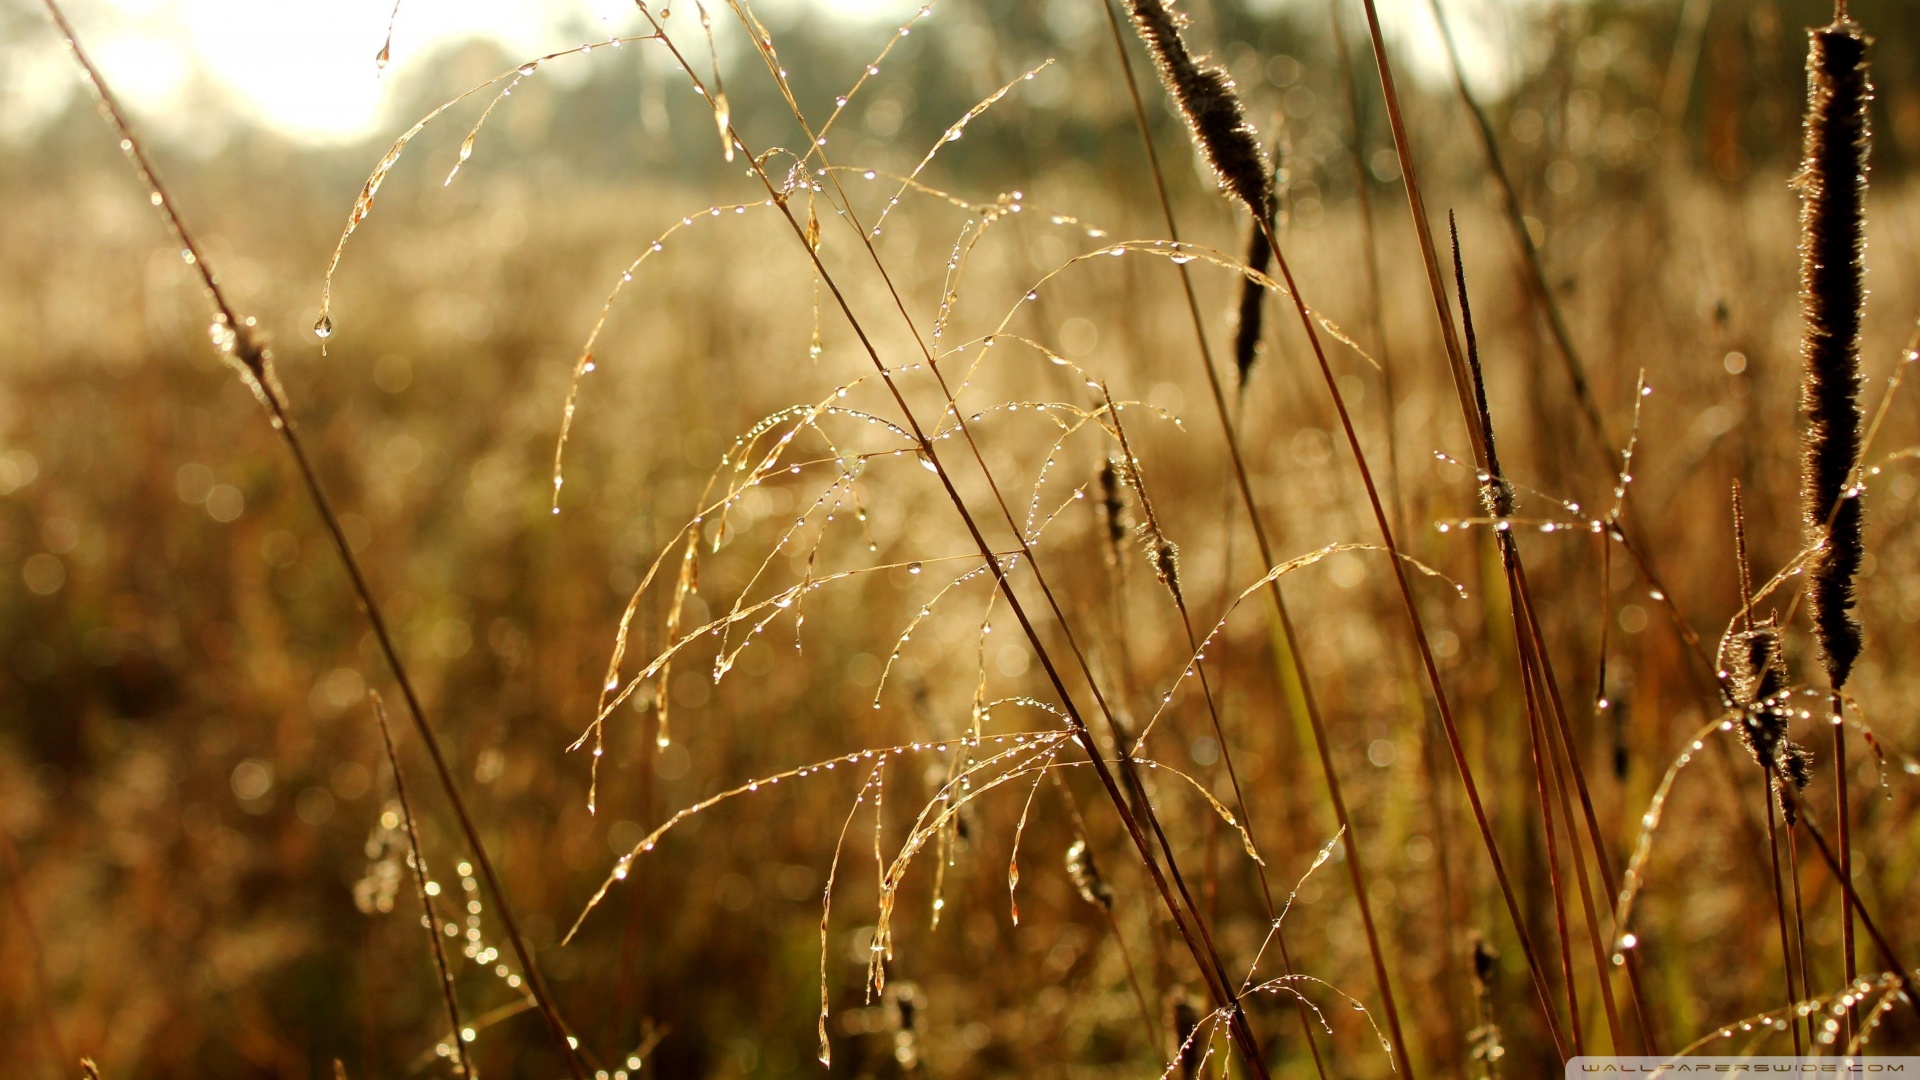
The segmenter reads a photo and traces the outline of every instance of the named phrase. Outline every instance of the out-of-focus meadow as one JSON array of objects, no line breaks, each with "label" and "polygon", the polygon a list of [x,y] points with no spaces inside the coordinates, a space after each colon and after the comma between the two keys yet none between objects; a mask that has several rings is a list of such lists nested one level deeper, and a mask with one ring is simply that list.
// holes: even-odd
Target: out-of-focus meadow
[{"label": "out-of-focus meadow", "polygon": [[[414,120],[531,58],[481,41],[400,58],[378,135],[343,145],[300,142],[247,119],[213,84],[134,117],[179,208],[238,305],[261,320],[295,411],[559,1007],[593,1068],[627,1076],[1157,1076],[1204,990],[1016,622],[780,209],[737,157],[723,158],[711,109],[657,41],[546,61],[499,101],[448,185],[448,172],[494,90],[455,106],[408,145],[347,246],[318,341],[324,269],[366,175]],[[25,3],[0,14],[0,62],[76,87],[62,112],[12,131],[0,157],[0,1074],[73,1076],[84,1053],[107,1077],[449,1075],[448,1034],[369,691],[396,704],[384,664],[323,529],[260,406],[211,345],[195,272],[179,258],[56,37]],[[1120,451],[1093,383],[1105,380],[1201,636],[1263,571],[1237,497],[1177,275],[1163,253],[1077,256],[1166,237],[1098,0],[948,0],[858,16],[780,5],[760,14],[816,128],[910,22],[839,115],[786,207],[817,227],[818,253],[926,420],[947,406],[921,361],[936,328],[943,370],[966,383],[958,406],[1115,711],[1139,730],[1149,793],[1236,980],[1251,969],[1269,926],[1243,820],[1277,898],[1317,1048],[1333,1076],[1389,1076],[1380,996],[1298,693],[1263,596],[1251,595],[1205,652],[1242,811],[1168,591],[1129,532],[1146,521],[1137,486],[1103,497],[1101,463]],[[1743,484],[1753,574],[1759,583],[1805,545],[1801,518],[1797,170],[1804,29],[1831,16],[1802,0],[1543,2],[1450,11],[1476,44],[1470,74],[1586,373],[1604,441],[1583,420],[1514,236],[1422,4],[1389,27],[1424,188],[1435,214],[1455,210],[1503,464],[1524,485],[1516,527],[1616,875],[1674,759],[1721,713],[1674,612],[1710,652],[1740,604],[1728,487]],[[1231,70],[1264,141],[1278,149],[1279,237],[1303,296],[1379,362],[1328,339],[1330,361],[1416,573],[1414,589],[1533,939],[1562,973],[1505,580],[1482,513],[1357,3],[1344,19],[1359,131],[1326,6],[1187,3],[1194,44]],[[1365,858],[1370,900],[1421,1075],[1558,1075],[1519,945],[1441,738],[1384,554],[1343,549],[1282,579]],[[1647,1032],[1663,1053],[1783,1002],[1763,798],[1747,752],[1724,733],[1675,781],[1634,916]],[[1875,740],[1852,745],[1856,885],[1893,945],[1919,954],[1913,837],[1920,646],[1919,387],[1894,399],[1868,458],[1866,564],[1859,589],[1867,649],[1848,691]],[[1278,558],[1380,539],[1299,321],[1269,298],[1265,349],[1238,392],[1229,361],[1240,275],[1203,258],[1187,263]],[[1900,0],[1856,2],[1876,42],[1864,361],[1873,410],[1920,311],[1920,37]],[[468,856],[417,737],[395,729],[480,1075],[557,1076],[563,1068],[504,940],[493,896],[462,885]],[[807,142],[728,5],[709,5],[732,119],[777,180]],[[1237,257],[1246,245],[1132,35],[1126,36],[1186,240]],[[1814,992],[1841,987],[1835,878],[1803,840],[1796,852]],[[592,737],[617,629],[636,598],[620,689],[669,644],[731,611],[772,603],[702,636],[607,715],[592,814]],[[1249,1000],[1276,1076],[1316,1076],[1300,1020],[1284,993]],[[566,945],[561,940],[620,857],[681,808],[830,757],[686,818],[627,869]],[[877,860],[918,849],[891,899],[885,989],[868,993]],[[1819,706],[1794,729],[1819,760],[1805,799],[1824,829],[1832,813],[1831,732]],[[1624,519],[1664,595],[1596,520],[1616,504],[1613,455],[1637,431]],[[1029,772],[981,792],[952,787],[964,764],[1034,739]],[[1014,545],[960,437],[941,440],[995,548]],[[1607,1048],[1593,959],[1575,915],[1574,968],[1588,1045]],[[1063,859],[1084,838],[1113,894],[1112,918],[1080,896]],[[703,80],[714,76],[696,4],[675,4],[667,26]],[[581,381],[556,502],[555,445],[588,334],[619,284]],[[1795,684],[1824,688],[1804,617],[1788,630]],[[1871,1048],[1914,1050],[1912,1011],[1887,1013]],[[1369,200],[1379,300],[1370,287],[1361,199]]]}]

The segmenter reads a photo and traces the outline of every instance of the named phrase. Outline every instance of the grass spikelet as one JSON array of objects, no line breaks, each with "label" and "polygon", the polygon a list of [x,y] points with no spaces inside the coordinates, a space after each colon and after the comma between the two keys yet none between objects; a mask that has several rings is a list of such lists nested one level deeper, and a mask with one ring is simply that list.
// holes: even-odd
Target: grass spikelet
[{"label": "grass spikelet", "polygon": [[1101,872],[1085,839],[1077,839],[1069,848],[1065,856],[1065,864],[1068,875],[1082,899],[1089,903],[1110,911],[1114,902],[1113,892]]},{"label": "grass spikelet", "polygon": [[1806,367],[1802,408],[1807,414],[1802,501],[1807,522],[1824,546],[1810,577],[1809,601],[1830,684],[1837,690],[1844,686],[1861,648],[1861,629],[1854,615],[1854,579],[1862,559],[1860,503],[1851,486],[1860,451],[1859,339],[1864,300],[1864,202],[1870,139],[1867,110],[1872,94],[1867,57],[1868,40],[1841,6],[1835,23],[1809,32],[1808,93],[1802,172],[1797,179],[1802,199],[1802,297],[1806,323],[1802,349]]},{"label": "grass spikelet", "polygon": [[1128,0],[1127,7],[1136,29],[1154,57],[1156,66],[1221,187],[1243,203],[1257,219],[1267,218],[1273,199],[1273,188],[1266,156],[1227,71],[1191,53],[1183,36],[1187,18],[1174,10],[1169,0]]},{"label": "grass spikelet", "polygon": [[1497,519],[1510,517],[1514,509],[1515,490],[1506,479],[1499,463],[1476,335],[1472,319],[1456,220],[1449,211],[1449,226],[1457,295],[1461,308],[1467,356],[1480,432],[1485,450],[1486,466],[1480,478],[1482,504],[1490,516]]}]

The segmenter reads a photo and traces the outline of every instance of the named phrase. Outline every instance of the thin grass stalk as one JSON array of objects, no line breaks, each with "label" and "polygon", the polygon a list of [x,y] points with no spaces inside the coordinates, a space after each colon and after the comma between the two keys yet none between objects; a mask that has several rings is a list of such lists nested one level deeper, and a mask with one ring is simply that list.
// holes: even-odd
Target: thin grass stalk
[{"label": "thin grass stalk", "polygon": [[[1791,888],[1793,909],[1794,946],[1801,990],[1805,998],[1813,995],[1809,965],[1802,884],[1800,878],[1796,831],[1793,822],[1783,822],[1787,857],[1784,869]],[[1815,1045],[1816,1033],[1813,1013],[1805,1017],[1806,1036],[1809,1045]]]},{"label": "thin grass stalk", "polygon": [[1776,909],[1779,939],[1782,953],[1785,1000],[1790,1018],[1795,1055],[1800,1056],[1804,1050],[1801,1028],[1797,1020],[1791,1020],[1791,1011],[1795,1002],[1799,1000],[1794,977],[1793,953],[1790,945],[1788,922],[1777,835],[1776,812],[1773,793],[1776,787],[1783,789],[1792,783],[1784,777],[1776,778],[1772,769],[1763,761],[1761,765],[1763,780],[1762,794],[1766,810],[1767,839],[1772,871],[1771,879]]},{"label": "thin grass stalk", "polygon": [[[1258,1045],[1198,910],[1174,865],[1163,871],[1154,855],[1153,846],[1129,807],[1128,801],[1067,687],[1054,660],[1014,590],[1006,570],[987,541],[932,444],[833,275],[826,268],[816,247],[808,241],[807,229],[794,213],[757,155],[748,152],[753,171],[786,220],[892,396],[920,450],[930,464],[1008,603],[1059,699],[1080,744],[1123,821],[1218,1007],[1229,1010],[1229,1035],[1254,1075],[1264,1080],[1269,1075]],[[678,47],[662,32],[650,10],[640,8],[679,67],[697,88],[705,89]],[[1084,655],[1073,644],[1063,616],[1059,623],[1109,723],[1115,718],[1091,678]],[[962,421],[961,429],[997,499],[1000,492]],[[1013,532],[1044,593],[1046,587],[1018,525]],[[1165,852],[1172,853],[1155,817],[1148,818]],[[743,149],[748,146],[729,122],[726,137]],[[904,303],[882,267],[887,284],[904,316]],[[1123,754],[1119,760],[1123,771],[1132,772],[1130,757]],[[945,390],[947,386],[936,365],[929,365]],[[848,212],[851,221],[864,238],[866,231]],[[867,249],[878,265],[878,256],[868,243]],[[1001,510],[1012,521],[1003,498]],[[954,397],[946,391],[950,406]]]},{"label": "thin grass stalk", "polygon": [[102,114],[121,137],[121,144],[188,263],[197,269],[214,311],[213,336],[268,411],[271,423],[292,456],[308,498],[324,524],[375,636],[383,657],[400,688],[412,720],[432,758],[442,788],[454,810],[462,832],[492,892],[511,943],[558,1050],[576,1080],[586,1080],[587,1075],[522,936],[508,900],[395,645],[385,618],[294,424],[288,403],[272,369],[270,355],[254,335],[252,321],[240,319],[170,198],[120,106],[86,52],[56,0],[42,2],[100,101]]},{"label": "thin grass stalk", "polygon": [[451,1027],[450,1048],[456,1074],[471,1078],[477,1075],[471,1065],[452,974],[445,953],[438,916],[427,886],[429,875],[417,830],[416,821],[406,789],[383,700],[377,692],[372,692],[371,700],[394,781],[395,793],[400,806],[409,848],[409,861],[438,978],[438,983]]},{"label": "thin grass stalk", "polygon": [[[1354,167],[1356,200],[1360,221],[1367,296],[1367,317],[1382,378],[1382,420],[1388,448],[1387,479],[1395,526],[1405,535],[1405,505],[1401,490],[1401,472],[1393,365],[1384,320],[1384,290],[1381,284],[1377,238],[1371,202],[1369,170],[1363,155],[1364,141],[1357,74],[1352,62],[1338,0],[1328,0],[1333,46],[1352,133],[1349,157]],[[1449,952],[1449,983],[1455,983]]]},{"label": "thin grass stalk", "polygon": [[[1267,587],[1288,652],[1321,767],[1321,771],[1348,856],[1345,863],[1368,943],[1376,984],[1380,992],[1399,1069],[1411,1078],[1413,1074],[1367,890],[1364,866],[1327,737],[1325,726],[1306,670],[1300,663],[1299,639],[1277,579]],[[1264,568],[1275,565],[1271,544],[1253,494],[1227,398],[1206,337],[1203,318],[1187,266],[1177,267],[1205,375],[1227,446],[1232,473],[1251,526]],[[1124,34],[1110,0],[1099,0],[1109,27],[1170,241],[1179,242],[1179,233],[1164,175],[1151,135],[1144,103],[1126,51]],[[1278,254],[1270,229],[1266,234],[1270,250]]]},{"label": "thin grass stalk", "polygon": [[1350,415],[1309,310],[1301,296],[1283,251],[1275,244],[1276,259],[1285,285],[1308,337],[1343,430],[1383,540],[1422,663],[1453,756],[1519,940],[1524,950],[1556,1049],[1564,1055],[1564,1040],[1554,1013],[1545,976],[1524,921],[1461,740],[1458,725],[1425,630],[1397,542]]},{"label": "thin grass stalk", "polygon": [[1471,383],[1466,360],[1450,309],[1444,279],[1402,111],[1374,0],[1362,0],[1396,153],[1442,339],[1473,454],[1480,471],[1486,471],[1485,453],[1469,388]]},{"label": "thin grass stalk", "polygon": [[[1414,160],[1374,0],[1363,0],[1371,41],[1413,221],[1454,384],[1480,473],[1491,474],[1487,448],[1474,420],[1478,411],[1470,388],[1472,384],[1450,310]],[[1520,936],[1536,978],[1536,988],[1544,1007],[1549,1000],[1541,970],[1523,929]],[[1489,850],[1504,878],[1490,831],[1483,830]],[[1418,618],[1408,594],[1408,606],[1417,627]],[[1422,629],[1418,636],[1424,647],[1426,638]],[[1517,906],[1511,912],[1519,925]],[[1437,669],[1432,677],[1438,689]],[[1550,1023],[1552,1010],[1547,1006]],[[1326,377],[1332,381],[1330,368]],[[1516,549],[1515,564],[1519,565]]]},{"label": "thin grass stalk", "polygon": [[[1616,1055],[1629,1050],[1609,972],[1608,953],[1601,937],[1601,927],[1584,855],[1579,842],[1577,822],[1568,790],[1570,783],[1564,758],[1571,757],[1571,748],[1558,743],[1552,726],[1547,726],[1548,752],[1554,767],[1552,788],[1572,842],[1571,857],[1580,894],[1580,914],[1588,929],[1588,939],[1604,1012],[1607,1021],[1610,1047]],[[1548,692],[1540,663],[1533,667],[1540,684],[1538,692],[1544,699]]]},{"label": "thin grass stalk", "polygon": [[1549,773],[1553,766],[1550,743],[1546,742],[1531,652],[1525,648],[1521,618],[1515,604],[1513,616],[1529,739],[1530,756],[1546,849],[1550,893],[1552,897],[1563,984],[1568,1010],[1568,1028],[1576,1056],[1585,1054],[1584,1034],[1564,888],[1561,877],[1559,842],[1553,818]]},{"label": "thin grass stalk", "polygon": [[[1258,849],[1258,842],[1254,834],[1254,817],[1241,786],[1204,661],[1195,660],[1195,668],[1201,684],[1211,724],[1234,795],[1241,828],[1245,830],[1249,844]],[[1102,393],[1112,419],[1130,481],[1138,495],[1149,536],[1159,538],[1163,533],[1132,449],[1111,394],[1103,384]],[[1278,917],[1280,913],[1264,865],[1256,861],[1254,865],[1266,917],[1274,927],[1274,938],[1287,976],[1293,976],[1296,972]],[[1178,612],[1190,655],[1199,655],[1201,647],[1190,612],[1176,578],[1169,582],[1169,589]],[[1306,1002],[1295,994],[1294,1002],[1302,1027],[1303,1034],[1319,1075],[1326,1074]],[[1218,819],[1209,816],[1210,824]]]},{"label": "thin grass stalk", "polygon": [[[1579,756],[1574,751],[1575,741],[1561,691],[1551,663],[1542,662],[1539,673],[1545,681],[1556,729],[1579,796],[1589,838],[1605,897],[1618,896],[1619,889]],[[1645,1003],[1639,949],[1624,950],[1629,993],[1639,1027],[1641,1053],[1652,1055],[1660,1040],[1651,1025],[1653,1015]],[[1532,600],[1524,565],[1515,565],[1515,578],[1519,586],[1517,595],[1526,616],[1530,646],[1536,654],[1546,656],[1546,643]]]},{"label": "thin grass stalk", "polygon": [[[1509,605],[1528,724],[1529,743],[1548,861],[1549,880],[1561,959],[1570,1030],[1576,1054],[1584,1054],[1584,1037],[1560,865],[1557,832],[1554,826],[1549,774],[1553,766],[1550,741],[1545,739],[1536,674],[1539,658],[1529,647],[1523,605],[1516,601]],[[1494,427],[1492,423],[1456,223],[1450,212],[1448,221],[1456,291],[1466,346],[1466,353],[1487,468],[1481,475],[1481,497],[1486,512],[1497,520],[1496,531],[1503,570],[1507,577],[1510,596],[1519,589],[1513,571],[1519,560],[1517,546],[1508,520],[1514,510],[1514,493],[1499,464]]]},{"label": "thin grass stalk", "polygon": [[[1840,875],[1843,894],[1852,889],[1851,823],[1847,783],[1848,769],[1842,696],[1836,691],[1831,698],[1832,704],[1834,747],[1833,754],[1836,779],[1836,841],[1840,849]],[[1843,977],[1850,988],[1858,981],[1854,912],[1842,895],[1842,955]],[[1855,1009],[1848,1003],[1842,1018],[1842,1038],[1850,1045],[1854,1033]]]},{"label": "thin grass stalk", "polygon": [[1500,190],[1500,202],[1525,269],[1522,279],[1545,321],[1556,350],[1562,360],[1579,412],[1597,443],[1610,457],[1614,455],[1583,362],[1576,351],[1559,305],[1545,279],[1540,252],[1525,221],[1518,195],[1499,149],[1494,129],[1484,110],[1467,85],[1452,31],[1440,0],[1428,0],[1431,11],[1440,30],[1456,91],[1471,117],[1490,173]]},{"label": "thin grass stalk", "polygon": [[1435,874],[1438,879],[1442,914],[1446,921],[1442,929],[1442,966],[1444,981],[1442,989],[1450,1049],[1464,1045],[1468,1028],[1462,1025],[1457,1003],[1466,999],[1458,993],[1462,988],[1458,959],[1458,927],[1466,922],[1465,918],[1456,919],[1457,913],[1452,846],[1448,836],[1454,820],[1447,785],[1442,781],[1445,763],[1433,723],[1426,714],[1425,703],[1416,690],[1415,704],[1418,710],[1422,766],[1434,828]]},{"label": "thin grass stalk", "polygon": [[[1865,928],[1903,992],[1902,999],[1920,1017],[1920,998],[1915,997],[1912,970],[1905,965],[1866,907],[1856,889],[1844,889],[1845,897],[1861,926]],[[1797,819],[1804,828],[1830,871],[1836,875],[1840,874],[1840,863],[1821,831],[1813,822],[1792,783],[1783,781],[1778,787],[1785,802],[1795,811]]]}]

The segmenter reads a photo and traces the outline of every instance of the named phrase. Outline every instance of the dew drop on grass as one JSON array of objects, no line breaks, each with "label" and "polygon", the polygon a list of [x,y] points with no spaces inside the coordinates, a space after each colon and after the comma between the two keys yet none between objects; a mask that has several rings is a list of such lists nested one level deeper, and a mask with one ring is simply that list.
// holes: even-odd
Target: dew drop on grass
[{"label": "dew drop on grass", "polygon": [[916,561],[909,564],[907,569],[910,574],[919,575],[923,570],[923,566],[921,562]]},{"label": "dew drop on grass", "polygon": [[331,337],[334,329],[330,316],[323,314],[313,326],[313,331],[316,337],[324,340]]}]

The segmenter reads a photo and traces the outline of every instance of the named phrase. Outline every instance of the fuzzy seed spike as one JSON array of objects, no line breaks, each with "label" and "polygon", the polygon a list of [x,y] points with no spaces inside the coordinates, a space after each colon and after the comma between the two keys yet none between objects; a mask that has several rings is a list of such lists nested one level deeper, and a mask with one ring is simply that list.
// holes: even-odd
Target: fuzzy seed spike
[{"label": "fuzzy seed spike", "polygon": [[1854,615],[1854,579],[1862,558],[1860,503],[1850,488],[1861,445],[1859,338],[1864,302],[1864,214],[1870,136],[1867,107],[1872,95],[1867,56],[1869,41],[1843,11],[1835,24],[1809,31],[1808,86],[1803,168],[1797,180],[1802,199],[1802,297],[1806,323],[1802,352],[1806,366],[1802,407],[1807,416],[1802,502],[1807,523],[1823,546],[1810,578],[1809,601],[1830,684],[1837,690],[1844,686],[1861,648],[1862,631]]}]

